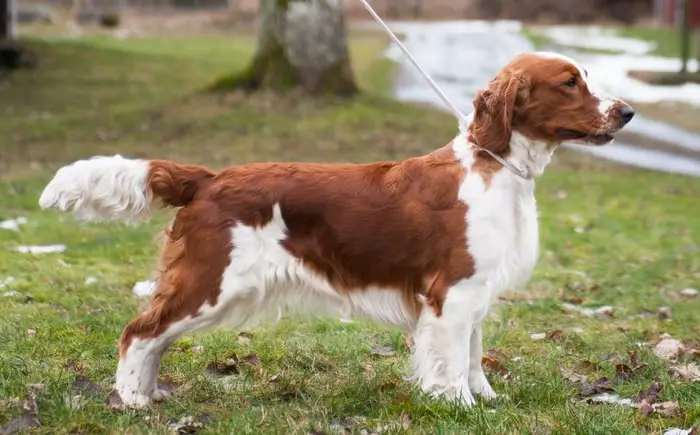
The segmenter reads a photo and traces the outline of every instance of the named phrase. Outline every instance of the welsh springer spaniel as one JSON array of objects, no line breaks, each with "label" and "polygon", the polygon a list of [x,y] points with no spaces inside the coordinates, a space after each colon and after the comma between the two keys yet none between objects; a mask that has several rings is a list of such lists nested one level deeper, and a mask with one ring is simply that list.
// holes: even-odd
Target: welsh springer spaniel
[{"label": "welsh springer spaniel", "polygon": [[[72,212],[81,219],[138,221],[147,218],[155,205],[180,207],[166,235],[155,293],[148,310],[131,321],[121,334],[115,387],[124,403],[139,407],[164,398],[156,383],[162,353],[182,334],[222,325],[240,328],[267,316],[275,317],[292,310],[341,316],[362,316],[412,333],[415,344],[412,354],[413,377],[425,393],[457,400],[465,406],[473,405],[475,393],[487,398],[497,397],[482,369],[482,321],[499,293],[526,285],[538,258],[538,223],[533,179],[542,173],[554,150],[562,143],[606,144],[633,118],[633,108],[619,99],[591,91],[585,70],[573,60],[551,52],[522,54],[506,65],[475,98],[467,130],[461,132],[447,145],[428,154],[403,161],[364,164],[264,163],[236,166],[215,173],[203,167],[160,160],[129,160],[117,155],[78,161],[59,170],[40,196],[40,207]],[[504,167],[492,153],[508,161]]]}]

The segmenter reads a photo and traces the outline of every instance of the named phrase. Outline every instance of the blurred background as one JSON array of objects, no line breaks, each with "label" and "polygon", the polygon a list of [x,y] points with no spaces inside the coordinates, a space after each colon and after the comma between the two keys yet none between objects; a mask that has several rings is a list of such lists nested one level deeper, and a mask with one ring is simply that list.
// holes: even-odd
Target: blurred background
[{"label": "blurred background", "polygon": [[[640,114],[614,146],[599,149],[578,149],[616,161],[653,169],[700,175],[700,127],[697,123],[700,100],[698,61],[700,54],[700,0],[466,0],[462,1],[416,0],[377,0],[372,5],[402,37],[409,49],[465,111],[470,111],[473,93],[516,53],[538,49],[559,51],[579,59],[590,71],[593,83],[635,104]],[[396,47],[390,46],[359,2],[345,0],[332,10],[291,2],[291,16],[280,19],[283,8],[257,0],[1,0],[0,30],[5,70],[17,67],[39,67],[65,60],[47,47],[82,47],[98,50],[109,47],[131,52],[169,54],[211,64],[210,73],[196,78],[185,76],[177,92],[196,84],[203,88],[215,83],[219,88],[246,89],[250,83],[237,83],[231,75],[250,50],[257,51],[259,78],[285,75],[276,59],[261,59],[276,49],[266,42],[265,34],[282,41],[285,56],[293,62],[291,85],[304,84],[306,89],[361,84],[379,89],[379,93],[405,101],[426,103],[443,110],[442,104]],[[22,79],[11,87],[4,72],[2,95],[6,113],[16,118],[38,90],[21,88]],[[5,151],[31,153],[34,133],[4,124],[3,129],[12,128]],[[396,63],[383,73],[387,83],[362,83],[365,78],[362,68],[369,62],[375,70],[380,55]],[[102,63],[87,62],[90,67],[72,80],[70,87],[77,92],[82,80],[98,85],[97,71]],[[362,52],[356,64],[343,63],[348,56],[348,37],[364,50],[371,46],[374,53]],[[126,76],[116,87],[135,88],[145,80],[141,71],[141,81]],[[52,95],[63,102],[62,109],[77,111],[67,95]],[[138,93],[141,104],[145,104],[153,90]],[[326,78],[340,72],[341,79],[329,85]],[[62,116],[54,110],[29,116]],[[229,82],[214,72],[229,70]],[[119,133],[103,133],[110,140],[118,140]],[[12,156],[0,164],[14,164]],[[28,44],[12,43],[25,37]],[[35,164],[49,156],[38,155]],[[157,87],[170,93],[161,82]],[[383,144],[393,150],[397,145]]]},{"label": "blurred background", "polygon": [[473,95],[519,52],[548,49],[575,57],[588,71],[590,83],[631,103],[638,113],[612,145],[594,148],[568,146],[559,150],[537,184],[542,252],[535,274],[524,290],[501,297],[485,325],[486,365],[491,382],[504,399],[465,411],[421,397],[404,379],[411,337],[366,323],[344,319],[287,320],[276,326],[240,333],[214,332],[178,339],[164,359],[161,379],[175,398],[141,413],[120,413],[108,397],[117,361],[116,341],[125,324],[148,303],[159,248],[153,239],[173,215],[166,210],[140,228],[114,224],[80,224],[67,215],[37,209],[41,190],[61,165],[96,155],[170,159],[218,168],[255,161],[367,162],[420,156],[447,144],[456,133],[456,120],[356,0],[0,0],[0,312],[0,434],[32,428],[36,433],[334,433],[688,433],[700,423],[700,321],[700,221],[697,217],[700,182],[700,0],[375,0],[371,2],[422,65],[464,112],[471,112]]}]

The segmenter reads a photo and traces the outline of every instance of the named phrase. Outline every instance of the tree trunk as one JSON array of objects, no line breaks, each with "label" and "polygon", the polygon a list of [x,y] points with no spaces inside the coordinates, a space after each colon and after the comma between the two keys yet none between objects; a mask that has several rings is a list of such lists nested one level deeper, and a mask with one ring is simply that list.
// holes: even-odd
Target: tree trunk
[{"label": "tree trunk", "polygon": [[282,90],[300,87],[313,94],[333,94],[347,96],[355,94],[357,89],[350,63],[345,27],[340,0],[260,0],[260,23],[257,51],[252,62],[241,74],[225,77],[214,84],[214,89],[224,89],[241,88],[248,90],[263,88]]},{"label": "tree trunk", "polygon": [[681,18],[680,39],[681,74],[687,74],[687,66],[690,55],[691,28],[690,23],[690,0],[680,0],[682,16]]},{"label": "tree trunk", "polygon": [[14,37],[13,22],[13,13],[12,8],[13,4],[13,0],[0,0],[0,41],[5,40],[11,39]]}]

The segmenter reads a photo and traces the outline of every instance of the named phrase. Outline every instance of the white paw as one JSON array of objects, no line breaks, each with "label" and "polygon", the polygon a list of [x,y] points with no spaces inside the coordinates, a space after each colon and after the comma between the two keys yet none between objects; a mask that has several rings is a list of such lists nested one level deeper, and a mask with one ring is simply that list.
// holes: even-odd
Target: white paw
[{"label": "white paw", "polygon": [[468,386],[462,386],[457,390],[454,398],[457,403],[464,407],[468,408],[472,406],[476,403],[475,399],[470,390]]},{"label": "white paw", "polygon": [[481,375],[474,380],[470,381],[470,385],[472,386],[471,391],[475,394],[482,396],[485,400],[490,400],[498,398],[500,396],[493,389],[484,375]]},{"label": "white paw", "polygon": [[132,389],[128,388],[117,388],[117,391],[122,402],[125,406],[136,408],[140,408],[148,406],[152,403],[152,399],[150,396],[140,393]]}]

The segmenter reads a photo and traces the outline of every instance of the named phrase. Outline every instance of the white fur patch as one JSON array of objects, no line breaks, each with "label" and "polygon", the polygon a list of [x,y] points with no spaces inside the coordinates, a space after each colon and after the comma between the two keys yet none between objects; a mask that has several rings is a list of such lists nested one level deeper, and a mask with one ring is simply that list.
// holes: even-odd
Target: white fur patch
[{"label": "white fur patch", "polygon": [[149,218],[151,198],[146,185],[149,167],[149,162],[142,160],[132,160],[116,155],[112,157],[101,156],[79,161],[61,168],[45,188],[39,200],[39,204],[42,209],[52,208],[62,211],[71,211],[78,219],[97,221],[119,220],[133,223]]}]

